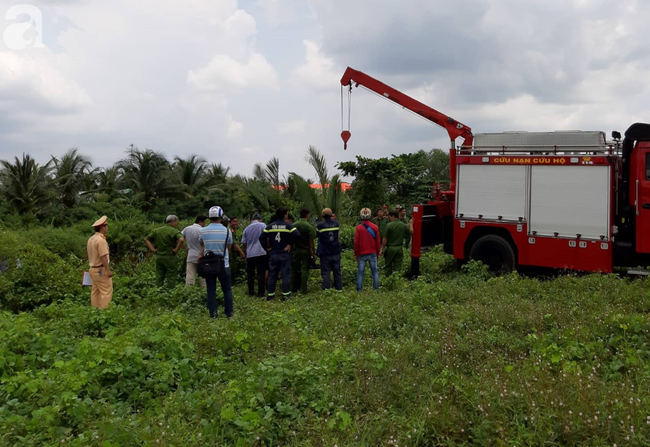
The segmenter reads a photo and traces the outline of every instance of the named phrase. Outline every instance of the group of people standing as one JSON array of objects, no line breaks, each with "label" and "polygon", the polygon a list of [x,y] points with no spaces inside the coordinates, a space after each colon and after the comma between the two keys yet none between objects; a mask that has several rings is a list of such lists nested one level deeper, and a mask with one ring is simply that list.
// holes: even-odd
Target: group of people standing
[{"label": "group of people standing", "polygon": [[[251,223],[244,229],[241,239],[237,233],[239,221],[237,217],[227,218],[222,208],[215,206],[208,211],[208,216],[198,216],[194,224],[178,231],[179,219],[173,214],[166,218],[165,225],[154,230],[144,238],[147,248],[155,254],[156,286],[174,287],[178,273],[178,251],[184,247],[187,252],[186,265],[186,285],[190,286],[198,283],[207,289],[207,305],[211,317],[217,317],[216,286],[219,281],[224,297],[225,315],[230,318],[233,314],[233,295],[232,291],[233,271],[245,261],[248,292],[250,296],[264,297],[268,300],[275,300],[277,284],[281,280],[281,299],[286,300],[294,293],[307,293],[310,271],[318,266],[314,263],[319,259],[323,290],[333,288],[342,292],[340,225],[331,209],[326,208],[321,211],[322,220],[313,226],[309,209],[301,209],[299,219],[296,223],[286,207],[278,208],[271,224],[265,225],[260,214],[253,214]],[[387,276],[401,268],[404,245],[408,243],[413,230],[412,222],[406,222],[399,209],[388,212],[387,218],[381,209],[373,223],[370,209],[364,207],[360,213],[361,223],[356,228],[354,240],[354,254],[358,264],[356,290],[362,291],[366,266],[370,266],[374,290],[379,288],[378,258],[383,255],[385,259],[385,272]],[[91,305],[98,307],[107,307],[112,295],[112,284],[106,239],[108,219],[104,216],[94,224],[95,235],[88,240],[88,253],[93,283]],[[198,262],[209,251],[223,256],[225,268],[220,274],[197,278]]]}]

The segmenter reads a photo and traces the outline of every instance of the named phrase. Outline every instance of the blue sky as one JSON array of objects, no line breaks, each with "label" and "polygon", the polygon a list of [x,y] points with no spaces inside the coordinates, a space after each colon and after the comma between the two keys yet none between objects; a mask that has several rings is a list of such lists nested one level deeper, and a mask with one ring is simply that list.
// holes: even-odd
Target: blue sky
[{"label": "blue sky", "polygon": [[[475,133],[511,130],[538,131],[568,129],[623,131],[635,121],[650,122],[648,114],[650,63],[645,23],[650,5],[636,0],[555,0],[522,2],[518,0],[412,0],[401,2],[382,0],[223,0],[153,1],[48,0],[30,2],[42,12],[43,48],[14,49],[0,41],[0,159],[10,159],[26,151],[43,162],[76,146],[98,166],[109,166],[120,158],[129,144],[164,152],[168,157],[195,154],[232,167],[232,172],[250,175],[253,164],[279,156],[282,171],[314,175],[304,160],[305,149],[311,144],[323,151],[333,172],[336,161],[353,160],[356,155],[372,157],[449,146],[445,131],[363,90],[353,91],[351,140],[345,152],[339,136],[341,129],[339,79],[348,65],[361,70],[470,126]],[[0,0],[0,19],[17,1]],[[16,20],[4,20],[0,26],[3,36]]]}]

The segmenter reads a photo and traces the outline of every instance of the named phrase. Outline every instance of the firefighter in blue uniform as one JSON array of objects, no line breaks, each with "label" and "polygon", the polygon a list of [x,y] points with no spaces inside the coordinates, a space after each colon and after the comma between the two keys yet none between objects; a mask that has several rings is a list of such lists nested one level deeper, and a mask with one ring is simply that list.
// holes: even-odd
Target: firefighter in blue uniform
[{"label": "firefighter in blue uniform", "polygon": [[282,280],[282,290],[283,300],[291,297],[291,256],[290,252],[293,244],[297,239],[300,233],[291,223],[287,222],[288,214],[288,208],[282,207],[276,211],[276,221],[266,226],[259,239],[263,247],[268,251],[270,246],[269,273],[267,289],[268,293],[267,297],[267,301],[271,300],[275,298],[275,291],[279,273],[281,274]]},{"label": "firefighter in blue uniform", "polygon": [[331,282],[330,273],[333,273],[334,287],[337,291],[342,291],[341,262],[341,247],[339,235],[339,222],[333,218],[332,211],[329,207],[322,210],[323,221],[318,223],[317,227],[318,241],[318,253],[320,257],[322,281],[322,289],[325,290],[331,288]]}]

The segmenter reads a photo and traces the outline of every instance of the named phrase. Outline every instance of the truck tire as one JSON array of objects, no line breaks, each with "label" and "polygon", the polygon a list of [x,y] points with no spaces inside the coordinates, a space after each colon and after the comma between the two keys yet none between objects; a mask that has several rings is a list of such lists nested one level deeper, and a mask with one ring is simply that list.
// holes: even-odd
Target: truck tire
[{"label": "truck tire", "polygon": [[487,266],[490,273],[497,275],[506,274],[512,272],[516,263],[516,258],[515,253],[510,243],[502,237],[497,235],[486,235],[478,239],[473,245],[470,251],[469,259],[480,261]]}]

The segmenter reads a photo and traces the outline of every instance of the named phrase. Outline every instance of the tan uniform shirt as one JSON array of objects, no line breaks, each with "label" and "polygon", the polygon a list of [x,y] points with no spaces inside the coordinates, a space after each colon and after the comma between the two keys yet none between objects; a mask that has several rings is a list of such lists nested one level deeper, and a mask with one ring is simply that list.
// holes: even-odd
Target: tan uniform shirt
[{"label": "tan uniform shirt", "polygon": [[89,263],[90,267],[94,267],[101,266],[102,262],[101,257],[105,255],[109,255],[109,248],[105,236],[98,232],[88,239],[87,248]]}]

